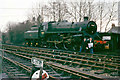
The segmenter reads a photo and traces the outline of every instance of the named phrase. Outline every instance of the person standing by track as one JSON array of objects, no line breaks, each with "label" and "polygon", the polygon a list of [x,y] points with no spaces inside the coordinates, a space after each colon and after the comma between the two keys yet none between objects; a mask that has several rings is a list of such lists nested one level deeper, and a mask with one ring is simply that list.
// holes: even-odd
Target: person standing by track
[{"label": "person standing by track", "polygon": [[86,38],[84,38],[80,47],[80,52],[79,50],[80,54],[83,50],[85,53],[87,48],[88,50]]},{"label": "person standing by track", "polygon": [[88,43],[88,47],[89,49],[91,54],[95,53],[93,51],[94,39],[93,41],[92,37],[90,37]]}]

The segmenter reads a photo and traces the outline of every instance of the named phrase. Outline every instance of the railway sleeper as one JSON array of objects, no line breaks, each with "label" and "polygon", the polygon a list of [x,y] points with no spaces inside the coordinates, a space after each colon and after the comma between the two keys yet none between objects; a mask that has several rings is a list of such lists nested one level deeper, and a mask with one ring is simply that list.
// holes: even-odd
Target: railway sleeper
[{"label": "railway sleeper", "polygon": [[90,67],[85,67],[81,70],[86,71],[91,71],[93,69]]},{"label": "railway sleeper", "polygon": [[76,68],[80,66],[78,64],[74,64],[74,63],[68,66],[72,67],[76,67]]},{"label": "railway sleeper", "polygon": [[46,71],[50,74],[55,74],[55,72],[53,71]]},{"label": "railway sleeper", "polygon": [[[99,61],[100,60],[106,62],[104,61],[108,62],[106,61],[110,62],[111,60],[101,57],[96,57],[90,56],[92,57],[87,56],[83,56],[84,59],[88,58],[90,60],[94,60]],[[81,57],[80,54],[79,56]],[[96,60],[96,58],[97,58],[97,59]]]},{"label": "railway sleeper", "polygon": [[[70,67],[68,67],[70,70],[66,71],[70,73],[73,73],[73,75],[77,76],[78,75],[80,77],[84,78],[84,79],[89,79],[88,77],[85,77],[86,75],[88,76],[87,74],[83,74],[83,73],[77,73],[77,72],[74,72],[74,68],[71,67],[71,70]],[[70,72],[73,71],[73,72]],[[92,76],[91,76],[92,79]],[[66,67],[67,68],[67,67]],[[67,70],[67,69],[66,70]],[[84,77],[83,77],[84,76]]]},{"label": "railway sleeper", "polygon": [[88,62],[89,65],[95,65],[97,63],[93,62]]},{"label": "railway sleeper", "polygon": [[[102,67],[99,68],[104,69]],[[96,67],[98,67],[97,65]]]},{"label": "railway sleeper", "polygon": [[120,76],[119,72],[112,72],[111,71],[110,76]]},{"label": "railway sleeper", "polygon": [[103,70],[105,68],[95,66],[91,66],[91,69],[94,70]]},{"label": "railway sleeper", "polygon": [[65,62],[67,63],[63,65],[67,65],[73,67],[74,65],[70,62]]},{"label": "railway sleeper", "polygon": [[[104,69],[104,70],[102,68],[95,68],[95,67],[93,67],[91,68],[92,70],[97,70],[100,71],[100,73],[107,73],[107,74],[110,74],[111,72],[116,72],[116,70],[108,70],[108,69]],[[101,72],[102,69],[103,71]],[[98,72],[99,75],[99,72]],[[104,72],[103,72],[104,71]]]},{"label": "railway sleeper", "polygon": [[106,67],[116,69],[118,69],[118,66],[106,65],[104,66]]},{"label": "railway sleeper", "polygon": [[[60,69],[55,68],[57,69],[52,70],[52,71],[50,70],[46,70],[50,76],[52,76],[56,78],[57,79],[69,79],[71,77],[67,75],[69,74],[64,74],[64,72],[59,70]],[[44,66],[47,68],[49,67]]]},{"label": "railway sleeper", "polygon": [[[97,63],[97,62],[94,62],[93,60],[93,62],[87,60],[83,61],[85,60],[79,62],[83,62],[84,64],[84,61],[87,65],[89,62],[95,64]],[[98,64],[96,65],[103,66],[106,64],[101,62],[99,64],[99,61]],[[115,67],[116,66],[112,65],[111,66]],[[96,61],[98,61],[98,60],[97,58]],[[76,58],[75,61],[77,61]],[[107,64],[109,65],[111,64]],[[71,59],[72,59],[72,58],[71,57]]]},{"label": "railway sleeper", "polygon": [[74,79],[73,75],[74,76],[75,76],[76,79],[81,79],[77,77],[79,76],[76,76],[76,73],[75,75],[70,74],[73,72],[65,71],[63,70],[65,69],[61,69],[56,67],[51,66],[56,69],[56,68],[60,70],[58,71],[62,71],[61,75],[62,73],[61,77],[57,78],[60,79],[64,79],[62,80],[67,79]]},{"label": "railway sleeper", "polygon": [[[7,67],[7,69],[4,69],[7,74],[8,74],[9,78],[19,78],[21,76],[17,76],[23,74],[21,71],[22,70],[19,70],[17,66],[15,67],[14,65],[14,68],[10,69],[12,68]],[[28,76],[27,77],[26,74],[22,75],[22,77],[30,78]],[[11,63],[9,66],[13,66]],[[4,66],[4,68],[5,68],[5,67]]]},{"label": "railway sleeper", "polygon": [[57,74],[53,73],[55,74],[50,74],[50,76],[56,77],[60,77],[61,75],[62,74]]},{"label": "railway sleeper", "polygon": [[20,73],[22,74],[18,73],[20,74],[15,74],[15,76],[20,76],[18,77],[25,76],[27,75],[25,74],[24,74]]},{"label": "railway sleeper", "polygon": [[98,70],[93,73],[95,74],[104,74],[104,70]]},{"label": "railway sleeper", "polygon": [[59,63],[64,64],[68,62],[63,60],[58,59],[57,58],[56,63]]},{"label": "railway sleeper", "polygon": [[97,66],[105,67],[105,64],[99,63],[95,63],[96,67]]}]

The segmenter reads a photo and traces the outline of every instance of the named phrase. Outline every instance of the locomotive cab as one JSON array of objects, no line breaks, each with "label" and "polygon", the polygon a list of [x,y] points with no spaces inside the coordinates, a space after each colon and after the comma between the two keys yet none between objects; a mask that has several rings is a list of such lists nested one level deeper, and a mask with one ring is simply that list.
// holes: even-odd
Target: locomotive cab
[{"label": "locomotive cab", "polygon": [[38,37],[44,37],[46,30],[47,32],[48,26],[48,22],[45,22],[41,24],[38,29],[39,31],[38,35],[40,36]]}]

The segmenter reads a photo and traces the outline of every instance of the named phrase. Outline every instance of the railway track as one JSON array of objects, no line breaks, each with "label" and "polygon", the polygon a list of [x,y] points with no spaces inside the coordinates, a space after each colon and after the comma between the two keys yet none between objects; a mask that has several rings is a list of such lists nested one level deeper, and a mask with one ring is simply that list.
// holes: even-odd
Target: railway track
[{"label": "railway track", "polygon": [[[66,51],[57,50],[49,49],[42,49],[27,47],[18,46],[8,45],[3,45],[4,53],[5,51],[5,56],[8,56],[6,57],[2,57],[5,59],[11,55],[15,57],[21,58],[22,61],[23,59],[22,63],[18,61],[19,62],[12,62],[15,63],[20,63],[21,65],[26,62],[30,64],[28,65],[26,65],[24,64],[24,68],[23,69],[25,68],[27,72],[27,74],[30,73],[31,70],[30,61],[32,57],[35,57],[43,59],[45,62],[45,69],[47,69],[49,70],[46,70],[50,76],[51,78],[58,79],[63,79],[67,78],[68,79],[72,78],[87,79],[102,79],[113,78],[117,78],[119,77],[120,67],[120,57],[118,56],[111,56],[95,54],[80,54],[76,52]],[[48,69],[48,67],[49,66],[52,70]],[[16,61],[16,60],[12,60],[14,61]],[[24,61],[24,60],[28,60],[26,61]],[[13,59],[12,57],[11,61],[12,59]],[[18,60],[20,59],[16,59]]]}]

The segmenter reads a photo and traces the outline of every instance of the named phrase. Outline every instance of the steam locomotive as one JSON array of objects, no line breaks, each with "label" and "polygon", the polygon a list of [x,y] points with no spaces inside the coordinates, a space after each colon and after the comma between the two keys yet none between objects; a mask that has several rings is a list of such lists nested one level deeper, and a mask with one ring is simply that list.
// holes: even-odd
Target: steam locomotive
[{"label": "steam locomotive", "polygon": [[88,17],[84,17],[84,21],[82,22],[69,22],[66,20],[65,20],[58,22],[53,21],[49,22],[44,22],[40,25],[39,26],[37,25],[32,26],[31,30],[24,33],[25,43],[26,46],[35,46],[42,47],[55,48],[59,49],[74,50],[79,50],[79,48],[84,37],[88,38],[90,37],[94,38],[97,34],[97,26],[95,22],[94,21],[90,21],[89,22]]}]

